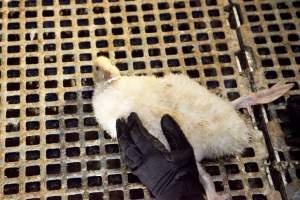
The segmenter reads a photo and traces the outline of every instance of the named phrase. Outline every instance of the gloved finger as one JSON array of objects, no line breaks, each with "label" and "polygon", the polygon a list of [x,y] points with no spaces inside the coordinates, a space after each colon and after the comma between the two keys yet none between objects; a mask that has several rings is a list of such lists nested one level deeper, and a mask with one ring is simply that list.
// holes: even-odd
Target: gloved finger
[{"label": "gloved finger", "polygon": [[151,135],[150,134],[143,125],[140,119],[136,113],[131,113],[128,118],[128,125],[130,128],[130,130],[131,136],[135,144],[143,154],[148,154],[157,150],[163,150],[160,148],[164,148],[160,141],[156,138]]},{"label": "gloved finger", "polygon": [[128,127],[124,119],[117,119],[116,125],[118,138],[119,143],[121,150],[121,154],[125,163],[132,169],[138,166],[142,163],[142,155],[139,151],[137,147],[135,145],[131,137],[130,136],[130,132]]},{"label": "gloved finger", "polygon": [[187,140],[184,134],[179,126],[176,122],[170,115],[167,114],[163,116],[161,120],[161,126],[164,134],[170,146],[171,151],[178,150],[186,149],[187,148],[191,148],[191,146],[189,142]]},{"label": "gloved finger", "polygon": [[116,124],[117,136],[119,143],[119,145],[122,151],[125,151],[126,148],[133,145],[133,146],[135,145],[131,137],[130,136],[130,132],[129,128],[126,123],[125,120],[126,119],[117,119]]}]

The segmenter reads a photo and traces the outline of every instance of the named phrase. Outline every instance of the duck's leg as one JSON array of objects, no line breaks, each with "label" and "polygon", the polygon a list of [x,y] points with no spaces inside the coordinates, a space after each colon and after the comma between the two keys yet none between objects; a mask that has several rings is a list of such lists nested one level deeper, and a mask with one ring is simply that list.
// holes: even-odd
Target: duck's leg
[{"label": "duck's leg", "polygon": [[210,176],[201,165],[198,161],[197,163],[197,167],[199,172],[199,178],[202,185],[206,193],[207,200],[225,200],[230,199],[230,195],[229,194],[221,195],[217,194],[217,193],[215,190],[214,184]]},{"label": "duck's leg", "polygon": [[286,84],[278,83],[276,84],[270,88],[266,89],[253,93],[250,94],[246,96],[243,96],[231,102],[232,105],[237,109],[242,108],[246,108],[253,105],[262,104],[266,104],[271,102],[282,96],[291,89],[294,85],[293,83]]}]

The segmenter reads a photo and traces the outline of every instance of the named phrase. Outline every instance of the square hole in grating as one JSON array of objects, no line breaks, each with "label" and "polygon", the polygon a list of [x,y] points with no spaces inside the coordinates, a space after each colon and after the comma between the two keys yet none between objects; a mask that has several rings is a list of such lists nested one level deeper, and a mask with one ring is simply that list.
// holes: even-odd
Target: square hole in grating
[{"label": "square hole in grating", "polygon": [[263,29],[261,25],[257,25],[255,26],[251,26],[251,31],[254,33],[262,33],[263,31]]},{"label": "square hole in grating", "polygon": [[248,15],[248,20],[250,23],[253,22],[258,22],[260,19],[258,15]]},{"label": "square hole in grating", "polygon": [[262,59],[261,63],[263,67],[273,67],[274,65],[273,61],[270,59]]},{"label": "square hole in grating", "polygon": [[77,118],[73,118],[69,119],[66,119],[64,122],[66,128],[73,128],[78,127],[79,121]]},{"label": "square hole in grating", "polygon": [[210,77],[217,76],[217,72],[215,68],[206,68],[208,69],[204,69],[204,74],[206,77]]},{"label": "square hole in grating", "polygon": [[80,148],[78,147],[69,147],[71,148],[67,148],[66,151],[66,156],[69,157],[75,157],[80,156]]},{"label": "square hole in grating", "polygon": [[120,71],[124,71],[128,70],[128,64],[126,63],[116,63],[117,68],[118,67]]},{"label": "square hole in grating", "polygon": [[5,177],[10,178],[14,178],[19,176],[19,168],[15,167],[16,168],[6,168],[4,171],[4,173]]},{"label": "square hole in grating", "polygon": [[208,40],[209,38],[207,33],[198,33],[196,36],[197,40],[200,41]]},{"label": "square hole in grating", "polygon": [[214,184],[216,192],[224,191],[224,185],[222,181],[214,181]]},{"label": "square hole in grating", "polygon": [[280,31],[280,29],[278,25],[276,24],[271,24],[273,25],[268,25],[268,30],[269,32],[273,32]]},{"label": "square hole in grating", "polygon": [[30,122],[26,122],[26,130],[28,131],[35,130],[39,130],[40,128],[40,122],[36,121],[32,121]]},{"label": "square hole in grating", "polygon": [[76,100],[77,98],[77,93],[75,92],[68,92],[64,93],[64,100],[69,101]]},{"label": "square hole in grating", "polygon": [[122,190],[116,190],[112,191],[109,191],[109,199],[113,199],[122,200],[124,199],[124,195]]},{"label": "square hole in grating", "polygon": [[222,67],[221,69],[222,75],[226,76],[227,75],[233,75],[234,73],[234,71],[232,67]]},{"label": "square hole in grating", "polygon": [[5,186],[4,184],[4,188],[3,191],[4,195],[8,195],[15,194],[19,193],[19,184],[6,184]]},{"label": "square hole in grating", "polygon": [[220,20],[213,20],[210,22],[211,28],[219,28],[223,26],[222,21]]},{"label": "square hole in grating", "polygon": [[66,142],[74,142],[79,141],[79,133],[74,132],[72,133],[66,133],[65,138]]},{"label": "square hole in grating", "polygon": [[[20,63],[20,58],[16,57],[10,57],[8,58],[7,59],[7,65],[19,65]],[[26,63],[29,64],[31,63]]]},{"label": "square hole in grating", "polygon": [[100,176],[90,176],[92,177],[88,177],[88,186],[91,187],[101,186],[102,184],[102,177]]},{"label": "square hole in grating", "polygon": [[6,100],[8,104],[19,104],[20,102],[20,96],[19,95],[15,95],[13,96],[7,96],[7,99]]},{"label": "square hole in grating", "polygon": [[20,114],[20,110],[18,109],[7,109],[6,113],[6,117],[8,118],[12,118],[19,117]]},{"label": "square hole in grating", "polygon": [[206,172],[210,174],[211,176],[215,176],[220,175],[220,171],[218,166],[205,166],[205,168]]},{"label": "square hole in grating", "polygon": [[57,120],[46,120],[45,125],[46,123],[46,129],[55,129],[59,128],[59,121]]},{"label": "square hole in grating", "polygon": [[54,15],[54,11],[52,10],[43,10],[42,14],[44,18],[45,17],[53,17]]},{"label": "square hole in grating", "polygon": [[[190,25],[187,23],[182,23],[178,24],[178,30],[181,31],[186,31],[190,29]],[[172,29],[173,31],[173,28]]]},{"label": "square hole in grating", "polygon": [[227,174],[229,175],[232,174],[236,174],[240,173],[240,171],[238,165],[234,164],[227,164],[229,165],[225,165],[225,169]]},{"label": "square hole in grating", "polygon": [[86,132],[85,133],[85,140],[97,140],[99,137],[99,135],[97,131],[88,131]]},{"label": "square hole in grating", "polygon": [[162,68],[163,65],[161,61],[159,60],[154,60],[150,61],[150,64],[151,68]]},{"label": "square hole in grating", "polygon": [[237,196],[232,196],[232,200],[244,200],[248,199],[244,196],[241,195]]},{"label": "square hole in grating", "polygon": [[20,51],[20,46],[16,45],[12,46],[8,46],[7,49],[7,53],[19,53]]},{"label": "square hole in grating", "polygon": [[26,160],[36,160],[40,159],[40,151],[36,150],[32,150],[34,151],[26,151]]},{"label": "square hole in grating", "polygon": [[232,101],[240,97],[240,94],[237,92],[229,92],[228,91],[227,96],[230,101]]},{"label": "square hole in grating", "polygon": [[27,182],[25,185],[25,189],[26,193],[35,192],[41,191],[40,190],[40,182]]},{"label": "square hole in grating", "polygon": [[138,177],[131,173],[128,173],[128,182],[131,183],[141,183],[141,182]]},{"label": "square hole in grating", "polygon": [[[149,25],[145,26],[145,32],[148,33],[155,33],[157,30],[156,26],[152,25]],[[168,24],[165,24],[161,25],[161,27],[163,32],[172,31],[173,29],[174,28],[170,25]],[[132,32],[133,33],[134,33],[133,29]]]},{"label": "square hole in grating", "polygon": [[237,88],[237,85],[236,80],[232,79],[230,80],[224,80],[225,89],[226,88]]},{"label": "square hole in grating", "polygon": [[215,63],[214,62],[213,56],[205,56],[201,57],[201,60],[202,64],[207,65]]},{"label": "square hole in grating", "polygon": [[100,147],[98,146],[89,146],[87,147],[86,148],[86,155],[96,155],[100,154]]},{"label": "square hole in grating", "polygon": [[276,54],[283,54],[287,53],[287,51],[285,47],[286,46],[276,46],[278,47],[274,47],[274,50]]},{"label": "square hole in grating", "polygon": [[194,46],[190,45],[188,46],[183,46],[182,48],[182,52],[185,54],[193,53],[194,51]]},{"label": "square hole in grating", "polygon": [[72,195],[68,195],[68,200],[83,200],[83,198],[82,194],[74,194]]},{"label": "square hole in grating", "polygon": [[40,175],[40,166],[30,166],[26,167],[26,176],[35,176]]},{"label": "square hole in grating", "polygon": [[192,36],[189,34],[184,34],[180,35],[180,41],[183,42],[187,42],[192,41]]},{"label": "square hole in grating", "polygon": [[206,84],[207,88],[210,89],[214,89],[218,87],[219,87],[219,82],[217,81],[207,81]]},{"label": "square hole in grating", "polygon": [[250,188],[263,188],[263,183],[261,178],[250,178],[249,177],[248,182]]},{"label": "square hole in grating", "polygon": [[291,62],[289,58],[278,58],[278,61],[281,66],[284,66],[291,65]]},{"label": "square hole in grating", "polygon": [[241,180],[230,180],[228,181],[230,190],[242,190],[244,188],[243,184]]},{"label": "square hole in grating", "polygon": [[119,174],[116,174],[112,175],[108,175],[108,184],[111,185],[115,185],[122,184],[122,176]]},{"label": "square hole in grating", "polygon": [[58,106],[48,106],[50,107],[46,107],[45,110],[46,115],[57,115],[59,112],[59,110]]},{"label": "square hole in grating", "polygon": [[83,65],[81,66],[80,67],[80,72],[83,73],[92,73],[92,66],[90,65]]},{"label": "square hole in grating", "polygon": [[252,172],[258,172],[259,170],[258,165],[254,162],[248,162],[250,163],[246,163],[244,164],[245,170],[247,173]]},{"label": "square hole in grating", "polygon": [[100,170],[101,168],[101,162],[97,160],[91,160],[93,161],[89,161],[85,164],[87,165],[87,170],[91,171],[96,170]]},{"label": "square hole in grating", "polygon": [[196,58],[192,57],[190,58],[185,58],[184,61],[186,66],[190,66],[198,64],[197,63]]},{"label": "square hole in grating", "polygon": [[79,162],[74,162],[72,163],[67,163],[67,164],[66,168],[68,173],[80,172],[81,170],[81,163]]},{"label": "square hole in grating", "polygon": [[60,149],[47,149],[46,152],[46,158],[49,159],[59,158],[61,156]]},{"label": "square hole in grating", "polygon": [[7,77],[10,78],[16,78],[20,77],[20,71],[18,70],[8,70],[7,73]]},{"label": "square hole in grating", "polygon": [[265,20],[268,21],[272,21],[276,20],[276,18],[274,14],[265,14],[263,15]]},{"label": "square hole in grating", "polygon": [[93,108],[91,104],[83,104],[82,110],[84,111],[82,112],[89,113],[93,112]]},{"label": "square hole in grating", "polygon": [[60,141],[60,135],[58,134],[52,134],[50,135],[46,135],[46,143],[48,144],[55,143],[59,143]]},{"label": "square hole in grating", "polygon": [[197,70],[187,70],[187,73],[190,78],[199,78],[200,76],[199,71]]},{"label": "square hole in grating", "polygon": [[69,189],[76,188],[81,188],[82,186],[82,182],[81,178],[69,178],[71,179],[67,179],[67,186]]},{"label": "square hole in grating", "polygon": [[261,47],[263,48],[258,48],[257,50],[258,54],[263,55],[270,55],[270,50],[267,48]]},{"label": "square hole in grating", "polygon": [[253,148],[245,148],[242,154],[242,157],[255,157],[255,153]]},{"label": "square hole in grating", "polygon": [[19,146],[20,142],[20,138],[19,137],[15,137],[13,138],[6,138],[5,141],[5,147],[12,147]]},{"label": "square hole in grating", "polygon": [[47,190],[57,190],[61,189],[61,183],[62,185],[61,180],[49,180],[49,182],[48,180],[46,184],[47,186]]},{"label": "square hole in grating", "polygon": [[167,35],[169,36],[164,36],[163,39],[165,43],[175,43],[176,42],[176,38],[172,35]]},{"label": "square hole in grating", "polygon": [[284,23],[283,25],[285,30],[296,30],[296,28],[295,24],[291,23]]},{"label": "square hole in grating", "polygon": [[[277,35],[272,35],[271,37],[271,41],[274,43],[279,43],[283,41],[283,38],[281,36]],[[265,42],[264,41],[264,43],[265,43]]]},{"label": "square hole in grating", "polygon": [[89,200],[103,200],[103,198],[104,194],[101,192],[96,192],[94,193],[90,193],[89,196]]},{"label": "square hole in grating", "polygon": [[67,105],[65,106],[64,107],[64,113],[67,114],[73,114],[77,112],[77,105]]},{"label": "square hole in grating", "polygon": [[121,167],[121,163],[119,159],[107,159],[106,162],[107,169],[119,169]]},{"label": "square hole in grating", "polygon": [[265,74],[266,79],[277,79],[278,77],[277,73],[275,72],[277,71],[266,71],[264,72]]},{"label": "square hole in grating", "polygon": [[59,164],[48,164],[46,167],[46,173],[50,175],[53,174],[60,174],[61,172],[61,165]]},{"label": "square hole in grating", "polygon": [[144,197],[144,193],[143,189],[132,189],[129,191],[129,195],[131,199],[143,199]]},{"label": "square hole in grating", "polygon": [[40,137],[38,136],[27,136],[26,139],[26,145],[38,145],[40,142]]},{"label": "square hole in grating", "polygon": [[267,197],[265,195],[261,194],[253,194],[252,197],[253,200],[267,200]]},{"label": "square hole in grating", "polygon": [[6,132],[15,132],[20,130],[20,124],[19,123],[15,124],[10,123],[6,125]]},{"label": "square hole in grating", "polygon": [[112,153],[119,153],[119,148],[118,144],[109,144],[105,145],[105,152],[109,154]]}]

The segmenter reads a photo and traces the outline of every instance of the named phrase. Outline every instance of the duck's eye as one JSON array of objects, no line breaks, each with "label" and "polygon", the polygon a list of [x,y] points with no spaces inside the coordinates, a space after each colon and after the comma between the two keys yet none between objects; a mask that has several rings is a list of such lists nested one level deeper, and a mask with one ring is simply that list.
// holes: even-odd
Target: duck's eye
[{"label": "duck's eye", "polygon": [[99,67],[97,65],[96,70],[99,71]]}]

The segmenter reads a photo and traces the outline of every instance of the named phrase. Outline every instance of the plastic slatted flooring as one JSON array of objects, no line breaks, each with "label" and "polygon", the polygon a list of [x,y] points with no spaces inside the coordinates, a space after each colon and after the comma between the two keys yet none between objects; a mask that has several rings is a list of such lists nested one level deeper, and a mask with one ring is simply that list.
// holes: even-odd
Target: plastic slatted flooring
[{"label": "plastic slatted flooring", "polygon": [[300,23],[300,1],[251,1],[240,4],[245,23],[242,28],[243,35],[247,35],[249,39],[244,41],[247,46],[252,47],[257,69],[254,74],[254,81],[258,88],[263,87],[269,87],[280,81],[288,83],[294,83],[295,85],[289,93],[265,107],[268,115],[268,130],[275,153],[276,161],[282,168],[282,179],[286,185],[286,192],[289,199],[292,197],[294,191],[299,189],[300,179],[300,148],[294,145],[294,140],[299,140],[299,133],[291,129],[287,112],[285,108],[287,97],[294,95],[299,95],[300,91],[299,87],[300,83]]}]

